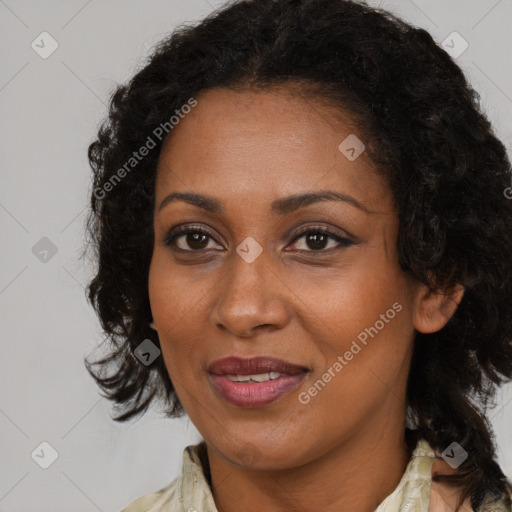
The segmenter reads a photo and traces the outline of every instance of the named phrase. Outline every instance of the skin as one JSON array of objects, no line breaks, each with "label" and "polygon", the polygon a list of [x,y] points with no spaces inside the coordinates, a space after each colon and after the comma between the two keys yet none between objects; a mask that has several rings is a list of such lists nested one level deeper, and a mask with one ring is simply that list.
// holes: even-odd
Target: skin
[{"label": "skin", "polygon": [[[173,130],[162,148],[157,172],[154,220],[155,241],[148,282],[151,308],[166,366],[182,405],[206,442],[216,505],[219,512],[246,511],[332,511],[371,512],[397,487],[410,456],[404,438],[406,402],[405,395],[414,331],[435,332],[445,325],[463,296],[459,287],[435,295],[400,269],[396,247],[398,219],[391,191],[365,152],[352,162],[337,148],[350,133],[365,139],[343,112],[295,95],[292,88],[237,92],[220,88],[201,92],[197,105]],[[274,403],[246,410],[226,402],[213,388],[206,368],[214,360],[231,355],[243,357],[270,355],[311,369],[299,389]],[[403,307],[306,405],[297,400],[300,393],[308,390],[348,350],[359,334],[378,320],[397,302]],[[351,196],[367,210],[339,201],[321,201],[283,215],[271,211],[271,202],[286,196],[328,189]],[[211,213],[184,201],[174,201],[159,209],[160,202],[171,192],[192,192],[217,198],[225,212]],[[185,234],[174,241],[182,252],[164,242],[168,231],[183,223],[208,229],[213,235],[201,245]],[[300,228],[328,228],[354,242],[344,247],[330,237],[320,249],[303,236],[293,241]],[[250,235],[262,247],[262,253],[249,264],[235,250]]]}]

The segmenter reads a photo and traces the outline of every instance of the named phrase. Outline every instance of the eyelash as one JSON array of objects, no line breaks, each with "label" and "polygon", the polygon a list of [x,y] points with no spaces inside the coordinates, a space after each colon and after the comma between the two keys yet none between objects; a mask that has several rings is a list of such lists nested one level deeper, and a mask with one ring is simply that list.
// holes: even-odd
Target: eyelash
[{"label": "eyelash", "polygon": [[[323,227],[315,227],[308,226],[308,228],[298,232],[291,242],[291,245],[306,235],[313,234],[323,234],[339,243],[338,247],[328,249],[310,250],[303,250],[299,249],[298,252],[305,253],[312,253],[315,255],[330,254],[333,250],[337,250],[354,245],[355,242],[332,231]],[[192,226],[183,226],[169,231],[167,235],[164,238],[163,243],[177,251],[192,253],[200,253],[204,251],[204,249],[193,250],[194,249],[181,249],[174,246],[174,242],[177,238],[189,234],[200,234],[208,236],[212,240],[216,241],[214,236],[209,231],[204,229],[204,228]]]}]

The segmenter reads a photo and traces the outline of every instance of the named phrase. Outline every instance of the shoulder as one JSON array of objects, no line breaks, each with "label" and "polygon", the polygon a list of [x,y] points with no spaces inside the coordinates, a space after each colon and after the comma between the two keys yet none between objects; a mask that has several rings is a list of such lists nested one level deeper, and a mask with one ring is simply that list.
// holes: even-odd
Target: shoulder
[{"label": "shoulder", "polygon": [[[430,503],[429,511],[442,512],[454,512],[460,496],[459,491],[445,482],[440,482],[432,480],[431,484]],[[471,506],[469,498],[464,501],[458,512],[512,512],[510,504],[512,497],[512,488],[509,481],[507,483],[507,491],[500,496],[496,496],[489,493],[484,498],[479,507],[475,510]],[[443,459],[436,457],[432,465],[432,476],[439,474],[451,474],[456,473]]]},{"label": "shoulder", "polygon": [[[208,463],[204,458],[206,454],[204,441],[196,445],[187,446],[183,452],[183,463],[181,473],[166,486],[152,493],[140,497],[121,510],[121,512],[169,512],[183,509],[185,504],[187,509],[215,510],[213,499],[204,470]],[[202,503],[207,505],[208,509],[200,508]]]},{"label": "shoulder", "polygon": [[512,512],[512,483],[509,481],[506,482],[507,486],[506,491],[500,496],[486,496],[481,505],[478,507],[477,512]]},{"label": "shoulder", "polygon": [[121,510],[121,512],[164,512],[163,506],[166,505],[166,511],[170,502],[176,496],[178,477],[167,486],[152,493],[140,497]]}]

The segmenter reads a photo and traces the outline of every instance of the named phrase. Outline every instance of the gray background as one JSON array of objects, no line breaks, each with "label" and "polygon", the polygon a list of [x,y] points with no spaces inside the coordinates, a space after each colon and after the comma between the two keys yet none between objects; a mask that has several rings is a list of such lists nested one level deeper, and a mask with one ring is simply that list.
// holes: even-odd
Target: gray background
[{"label": "gray background", "polygon": [[[138,422],[118,424],[110,419],[110,405],[100,394],[83,366],[83,357],[93,352],[101,338],[98,322],[85,300],[84,289],[91,272],[91,263],[78,260],[84,243],[84,223],[91,180],[85,152],[105,114],[107,97],[115,84],[129,80],[153,44],[182,22],[199,20],[224,2],[209,0],[90,0],[56,1],[0,0],[1,65],[0,70],[0,149],[1,153],[0,220],[2,239],[0,278],[0,312],[3,337],[0,364],[0,438],[2,444],[0,470],[0,512],[118,511],[139,496],[165,486],[179,473],[183,447],[201,439],[188,419],[164,420],[154,410]],[[512,118],[512,35],[512,0],[392,0],[370,3],[390,9],[416,25],[426,28],[440,44],[452,31],[458,31],[470,46],[457,60],[479,93],[496,131],[510,150]],[[512,479],[512,387],[503,388],[491,419],[497,435],[500,465]],[[58,452],[58,457],[48,469],[42,469],[30,455],[45,440]],[[45,30],[59,43],[56,51],[44,60],[30,45]],[[51,249],[45,256],[40,247]]]}]

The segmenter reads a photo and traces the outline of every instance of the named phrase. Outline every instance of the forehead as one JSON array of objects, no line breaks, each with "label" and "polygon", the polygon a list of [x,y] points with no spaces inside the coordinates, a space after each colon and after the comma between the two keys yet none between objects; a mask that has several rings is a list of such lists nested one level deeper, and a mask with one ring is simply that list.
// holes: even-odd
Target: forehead
[{"label": "forehead", "polygon": [[219,88],[202,92],[197,98],[198,105],[175,126],[162,147],[157,174],[157,200],[170,191],[191,191],[235,199],[253,197],[263,200],[296,193],[334,187],[374,202],[390,194],[382,178],[374,169],[371,161],[365,152],[351,162],[340,149],[340,144],[349,137],[356,137],[363,142],[365,137],[345,112],[282,88],[262,91],[237,91]]}]

